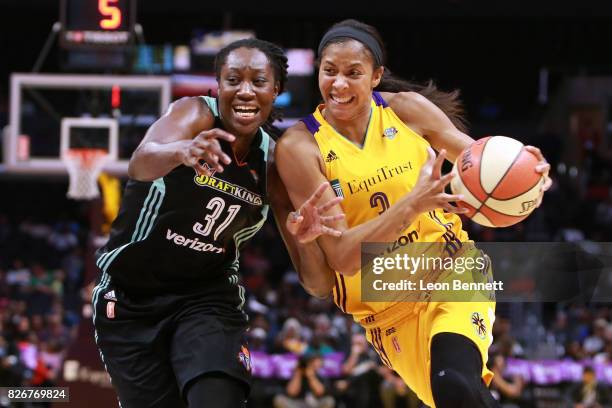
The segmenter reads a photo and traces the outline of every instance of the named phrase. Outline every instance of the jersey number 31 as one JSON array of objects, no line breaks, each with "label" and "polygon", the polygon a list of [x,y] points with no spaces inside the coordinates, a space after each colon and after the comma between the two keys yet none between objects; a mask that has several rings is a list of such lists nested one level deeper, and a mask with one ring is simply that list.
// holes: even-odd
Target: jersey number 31
[{"label": "jersey number 31", "polygon": [[[219,197],[214,197],[207,203],[206,208],[212,211],[206,215],[204,219],[206,223],[205,225],[198,222],[195,223],[193,227],[193,231],[203,236],[208,236],[211,232],[215,224],[221,215],[225,207],[225,201]],[[237,215],[242,205],[230,205],[227,209],[228,216],[216,227],[213,236],[214,240],[217,240],[220,234],[227,228]]]}]

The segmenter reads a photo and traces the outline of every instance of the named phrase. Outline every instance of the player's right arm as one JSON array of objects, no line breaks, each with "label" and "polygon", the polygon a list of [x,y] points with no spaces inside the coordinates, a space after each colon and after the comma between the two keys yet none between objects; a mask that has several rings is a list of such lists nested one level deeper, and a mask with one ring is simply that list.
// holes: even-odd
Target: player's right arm
[{"label": "player's right arm", "polygon": [[231,142],[235,139],[233,135],[220,129],[213,128],[214,124],[214,116],[203,100],[198,97],[190,97],[181,99],[171,104],[167,112],[152,125],[130,159],[128,174],[130,178],[142,181],[151,181],[164,176],[173,169],[182,164],[193,167],[200,173],[207,172],[198,161],[204,160],[219,172],[223,171],[221,163],[228,164],[232,161],[221,149],[218,139],[223,139]]},{"label": "player's right arm", "polygon": [[[345,220],[340,220],[329,226],[342,232],[341,237],[321,236],[317,240],[327,259],[330,267],[339,272],[348,275],[354,275],[361,267],[361,242],[393,242],[414,221],[419,214],[437,208],[443,208],[450,212],[462,211],[449,203],[460,200],[461,196],[445,194],[444,188],[452,178],[451,174],[441,176],[441,168],[445,155],[445,151],[441,151],[437,159],[433,150],[429,149],[429,159],[422,169],[417,183],[411,191],[405,195],[380,216],[349,229]],[[325,176],[324,165],[316,141],[301,122],[287,130],[277,143],[275,157],[281,179],[295,208],[299,208],[320,185],[327,180]],[[330,186],[323,194],[321,200],[325,203],[336,196]],[[329,215],[341,214],[341,207],[337,205],[330,210]]]}]

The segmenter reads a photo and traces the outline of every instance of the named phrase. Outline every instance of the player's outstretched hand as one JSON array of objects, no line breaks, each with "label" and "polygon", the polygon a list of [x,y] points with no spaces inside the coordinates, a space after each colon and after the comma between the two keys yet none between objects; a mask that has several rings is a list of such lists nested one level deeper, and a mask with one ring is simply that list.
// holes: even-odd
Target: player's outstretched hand
[{"label": "player's outstretched hand", "polygon": [[446,149],[441,149],[437,157],[431,147],[427,147],[429,156],[427,161],[421,169],[417,183],[409,194],[412,198],[411,205],[417,213],[424,213],[438,208],[442,208],[449,212],[462,214],[468,211],[464,208],[454,206],[450,203],[464,199],[462,195],[447,194],[444,189],[450,182],[453,177],[452,172],[442,176],[442,166],[444,162],[446,154]]},{"label": "player's outstretched hand", "polygon": [[329,235],[337,237],[341,236],[342,232],[330,226],[335,222],[340,220],[346,217],[344,213],[333,215],[323,215],[329,210],[342,201],[342,198],[337,197],[319,206],[317,206],[325,190],[329,187],[329,182],[322,183],[312,196],[308,198],[304,204],[296,211],[290,213],[287,218],[286,225],[289,232],[301,243],[307,243],[312,241],[322,235]]},{"label": "player's outstretched hand", "polygon": [[188,143],[181,151],[181,160],[184,165],[192,167],[200,174],[204,174],[209,175],[209,171],[199,161],[204,160],[214,170],[218,172],[223,172],[223,164],[227,165],[231,163],[230,157],[222,151],[219,139],[225,140],[232,143],[235,139],[235,136],[218,128],[215,128],[210,130],[204,131],[199,134]]},{"label": "player's outstretched hand", "polygon": [[537,173],[543,174],[544,181],[540,190],[540,194],[537,202],[536,207],[540,206],[542,202],[544,192],[550,188],[552,184],[552,179],[549,177],[550,165],[546,160],[541,152],[539,148],[532,146],[525,146],[525,149],[533,154],[538,158],[539,162],[535,169]]}]

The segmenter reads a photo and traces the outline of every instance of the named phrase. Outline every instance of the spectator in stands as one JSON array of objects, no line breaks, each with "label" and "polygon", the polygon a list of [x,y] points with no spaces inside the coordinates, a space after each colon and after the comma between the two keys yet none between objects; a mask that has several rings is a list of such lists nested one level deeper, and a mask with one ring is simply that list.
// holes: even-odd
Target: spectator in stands
[{"label": "spectator in stands", "polygon": [[70,343],[76,336],[77,327],[69,328],[64,324],[62,316],[59,311],[54,311],[47,316],[47,326],[49,334],[49,338],[54,340],[60,344],[65,346]]},{"label": "spectator in stands", "polygon": [[12,227],[6,214],[0,213],[0,246],[2,246],[6,243],[10,241],[11,238],[13,233],[12,231]]},{"label": "spectator in stands", "polygon": [[32,274],[30,284],[31,292],[29,296],[29,310],[31,314],[45,314],[50,310],[55,294],[53,291],[53,277],[51,273],[45,269],[43,265],[39,263],[34,263],[31,268]]},{"label": "spectator in stands", "polygon": [[377,390],[382,380],[377,371],[378,368],[377,357],[371,355],[372,349],[368,346],[365,334],[359,333],[352,336],[351,347],[350,353],[342,365],[342,373],[345,378],[336,382],[335,386],[340,398],[341,398],[346,406],[353,408],[368,408],[373,406],[377,397]]},{"label": "spectator in stands", "polygon": [[6,279],[7,275],[7,273],[0,265],[0,300],[5,299],[7,302],[10,295],[10,287]]},{"label": "spectator in stands", "polygon": [[608,324],[606,320],[602,318],[598,318],[593,322],[592,329],[592,334],[584,340],[583,344],[583,348],[586,354],[591,357],[603,350],[605,344],[604,342],[605,334]]},{"label": "spectator in stands", "polygon": [[49,245],[62,255],[66,254],[73,249],[78,246],[78,237],[72,229],[70,223],[66,222],[61,222],[54,228],[53,232],[49,235],[48,240]]},{"label": "spectator in stands", "polygon": [[588,366],[583,369],[583,378],[582,383],[578,384],[570,389],[570,398],[573,404],[573,408],[602,408],[609,407],[612,402],[608,388],[605,385],[598,383],[594,370]]},{"label": "spectator in stands", "polygon": [[380,393],[383,405],[384,408],[395,408],[399,406],[403,406],[409,408],[419,408],[423,406],[417,396],[394,371],[385,366],[379,368],[379,372],[383,379],[380,388]]},{"label": "spectator in stands", "polygon": [[274,397],[274,408],[332,408],[336,405],[333,397],[329,395],[328,386],[325,380],[319,376],[318,371],[322,366],[322,358],[316,354],[312,354],[300,358],[296,367],[286,387],[285,391],[286,395],[282,394]]},{"label": "spectator in stands", "polygon": [[501,354],[494,354],[489,361],[489,367],[494,374],[490,389],[496,400],[498,400],[502,408],[518,408],[522,406],[520,402],[525,384],[525,382],[520,375],[505,375],[506,363],[505,357]]},{"label": "spectator in stands", "polygon": [[612,364],[612,325],[610,325],[606,332],[606,344],[604,350],[594,356],[593,361],[594,364]]},{"label": "spectator in stands", "polygon": [[30,285],[31,274],[30,270],[26,267],[23,261],[19,258],[15,258],[12,263],[12,267],[7,271],[6,277],[6,281],[9,286],[18,287],[24,287]]},{"label": "spectator in stands", "polygon": [[257,327],[250,330],[248,334],[249,342],[249,347],[250,351],[257,351],[266,352],[266,342],[267,334],[265,330],[261,327]]},{"label": "spectator in stands", "polygon": [[0,358],[0,383],[3,386],[25,386],[24,382],[24,378],[28,370],[19,360],[16,356],[11,354]]},{"label": "spectator in stands", "polygon": [[300,355],[304,353],[308,345],[304,340],[302,334],[302,326],[296,318],[290,318],[285,321],[282,329],[277,338],[277,343],[280,349],[285,352],[289,352]]},{"label": "spectator in stands", "polygon": [[47,380],[54,383],[59,377],[63,362],[65,351],[61,342],[55,339],[52,339],[47,342],[41,343],[40,360],[47,369]]},{"label": "spectator in stands", "polygon": [[500,353],[507,357],[521,356],[524,352],[524,351],[521,345],[512,335],[512,327],[509,319],[500,316],[495,319],[492,331],[493,331],[494,343],[492,344],[490,352]]},{"label": "spectator in stands", "polygon": [[551,329],[551,333],[554,337],[557,344],[566,344],[572,336],[570,328],[568,325],[568,317],[566,311],[559,310],[556,314],[554,323],[552,325]]},{"label": "spectator in stands", "polygon": [[334,352],[334,340],[331,331],[331,321],[327,315],[322,312],[315,317],[313,335],[309,345],[306,350],[306,353],[317,353],[323,356],[330,353]]}]

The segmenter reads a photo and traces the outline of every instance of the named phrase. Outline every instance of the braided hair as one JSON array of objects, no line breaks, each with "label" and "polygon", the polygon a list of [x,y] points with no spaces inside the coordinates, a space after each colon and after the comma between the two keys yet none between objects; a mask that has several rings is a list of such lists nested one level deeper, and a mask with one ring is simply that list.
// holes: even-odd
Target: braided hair
[{"label": "braided hair", "polygon": [[[395,93],[405,91],[410,91],[418,93],[425,97],[433,103],[445,113],[457,128],[462,131],[466,131],[466,121],[462,104],[459,98],[459,90],[455,90],[451,92],[445,92],[438,89],[432,79],[425,83],[419,83],[405,80],[395,76],[386,66],[383,75],[379,84],[375,89],[377,91]],[[341,27],[348,27],[365,32],[375,39],[378,43],[382,52],[382,64],[377,64],[369,48],[364,46],[365,50],[369,53],[372,58],[374,69],[386,63],[387,58],[385,46],[381,36],[375,27],[353,19],[346,19],[332,26],[328,31]],[[321,52],[329,45],[335,43],[342,43],[353,38],[343,37],[337,37],[326,43]]]},{"label": "braided hair", "polygon": [[[273,69],[275,81],[278,81],[279,91],[279,95],[283,93],[286,85],[288,73],[288,59],[283,49],[276,44],[263,40],[254,38],[240,40],[233,42],[220,50],[215,57],[214,65],[217,81],[219,81],[222,67],[226,62],[229,53],[239,48],[256,49],[264,53]],[[282,120],[282,113],[278,108],[273,107],[271,114],[262,127],[273,136],[277,136],[279,132],[273,125],[275,120]]]}]

